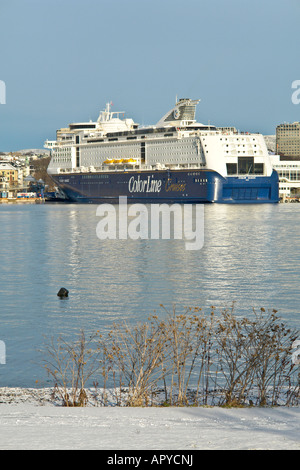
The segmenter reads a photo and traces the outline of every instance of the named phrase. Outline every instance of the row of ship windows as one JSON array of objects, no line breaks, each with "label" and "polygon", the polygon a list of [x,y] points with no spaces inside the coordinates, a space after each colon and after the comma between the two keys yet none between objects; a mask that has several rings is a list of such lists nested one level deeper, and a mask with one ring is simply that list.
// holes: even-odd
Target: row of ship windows
[{"label": "row of ship windows", "polygon": [[68,162],[72,161],[71,160],[71,157],[67,158],[59,158],[53,159],[54,164],[55,163]]},{"label": "row of ship windows", "polygon": [[[186,161],[190,156],[191,158],[191,154],[185,154],[178,156],[179,154],[175,155],[169,152],[158,152],[160,153],[155,153],[147,154],[147,159],[150,161],[154,159],[162,158],[166,157],[164,158],[172,159],[172,161]],[[132,152],[131,154],[127,154],[127,155],[124,154],[121,156],[116,155],[116,153],[107,153],[105,157],[103,155],[101,158],[102,160],[108,159],[112,157],[116,159],[129,158],[135,158],[140,157],[140,153],[136,153]],[[87,161],[96,161],[94,160],[101,161],[99,156],[93,155],[84,155],[86,156],[81,155],[82,160]],[[61,159],[57,159],[57,161],[61,161]],[[192,155],[195,156],[195,154]]]},{"label": "row of ship windows", "polygon": [[[168,151],[161,151],[159,148],[159,151],[149,152],[147,152],[147,156],[150,158],[155,157],[159,157],[165,155],[173,156],[177,155],[181,155],[181,156],[185,155],[186,156],[190,155],[191,152],[187,150],[183,149],[175,149],[173,152],[172,149],[162,149]],[[190,149],[193,150],[193,154],[196,154],[195,149]]]},{"label": "row of ship windows", "polygon": [[60,155],[55,155],[53,158],[54,162],[55,160],[59,161],[62,158],[69,158],[69,159],[71,158],[71,154],[58,154]]},{"label": "row of ship windows", "polygon": [[[248,141],[251,139],[248,137],[245,139],[244,137],[238,138],[232,138],[232,137],[228,139],[227,137],[223,139],[226,141],[229,140],[233,141],[231,140],[233,139],[237,141],[241,140],[244,141],[244,140]],[[252,138],[252,141],[256,141],[256,138]],[[223,140],[222,136],[220,139],[221,140]],[[202,139],[205,140],[205,139],[206,138]]]},{"label": "row of ship windows", "polygon": [[[138,140],[140,144],[140,140],[151,139],[151,135],[150,137],[144,136],[146,135],[136,136],[127,136],[125,140],[124,135],[120,140],[119,137],[110,137],[106,138],[92,139],[91,138],[91,136],[87,134],[83,136],[83,139],[89,139],[87,143],[93,143],[93,139],[95,143],[96,142],[110,142],[117,141],[122,143],[126,143],[126,141],[130,140],[130,141],[134,140]],[[172,137],[175,135],[172,133],[166,133],[165,132],[164,137]]]},{"label": "row of ship windows", "polygon": [[[127,142],[123,141],[115,144],[110,142],[108,145],[105,145],[106,149],[108,147],[112,147],[114,148],[122,146],[122,145],[135,147],[139,147],[142,145],[140,144],[145,144],[145,142],[138,142],[136,143],[131,141]],[[169,145],[173,143],[177,142],[177,139],[172,139],[168,140],[161,140],[149,141],[147,142],[147,146],[151,146],[156,145],[160,146],[163,144],[167,144]],[[100,145],[93,145],[93,149],[98,149],[105,146],[102,144]],[[87,146],[83,145],[82,148],[87,149],[90,145]],[[179,145],[183,145],[181,140]]]},{"label": "row of ship windows", "polygon": [[[189,157],[191,156],[186,156],[183,158],[175,158],[173,157],[169,154],[159,154],[151,156],[151,158],[148,157],[147,160],[150,164],[152,162],[153,164],[153,157],[159,157],[159,161],[164,162],[170,162],[168,163],[177,162],[181,162],[190,163],[194,162],[194,159],[192,160]],[[160,158],[162,157],[168,157],[166,158]],[[155,162],[158,160],[154,160]],[[191,161],[189,161],[190,159]]]},{"label": "row of ship windows", "polygon": [[[245,144],[240,144],[234,145],[236,144],[230,144],[233,145],[235,147],[242,147],[240,146],[245,147]],[[229,148],[229,144],[225,144],[227,148],[228,146]],[[254,144],[253,146],[255,147],[258,145]],[[249,146],[252,147],[252,145]],[[249,145],[248,143],[247,145]]]},{"label": "row of ship windows", "polygon": [[161,149],[164,150],[172,151],[176,150],[177,151],[181,151],[184,149],[193,149],[195,148],[193,144],[188,144],[176,145],[174,146],[170,145],[166,147],[155,146],[147,147],[147,151],[150,151],[151,153],[154,151],[160,151]]},{"label": "row of ship windows", "polygon": [[[229,153],[233,153],[233,150],[229,151],[226,151],[227,155]],[[245,153],[247,152],[245,151],[237,151],[237,153]],[[252,152],[256,154],[258,152],[256,150]],[[247,151],[248,154],[250,152],[248,151]],[[260,152],[262,153],[261,150]]]},{"label": "row of ship windows", "polygon": [[95,158],[99,159],[103,158],[105,159],[110,157],[111,155],[115,158],[126,158],[126,156],[131,157],[129,156],[136,155],[140,155],[140,151],[132,150],[127,149],[127,152],[123,152],[122,155],[118,156],[118,152],[115,151],[117,150],[109,150],[105,152],[105,154],[102,153],[101,155],[95,153],[91,151],[92,152],[87,152],[81,153],[82,158]]},{"label": "row of ship windows", "polygon": [[107,184],[111,182],[110,180],[101,180],[99,181],[83,181],[82,184],[86,184],[91,185],[95,184],[96,185],[103,184]]},{"label": "row of ship windows", "polygon": [[[252,174],[263,175],[264,173],[264,164],[262,163],[254,163],[254,165],[252,160],[251,162],[251,157],[248,158],[250,159],[245,159],[248,161],[239,161],[238,164],[234,163],[228,163],[226,164],[227,170],[227,174],[230,175],[254,175]],[[245,157],[239,157],[242,159]]]},{"label": "row of ship windows", "polygon": [[[168,146],[176,144],[181,147],[181,146],[186,145],[191,145],[192,142],[186,142],[182,141],[178,142],[177,139],[173,139],[169,140],[159,140],[149,142],[148,140],[147,145],[152,147],[156,145],[157,146],[161,147],[163,144]],[[106,148],[109,147],[115,148],[123,145],[133,147],[139,147],[144,143],[140,142],[135,143],[131,141],[129,142],[124,142],[116,144],[110,143],[109,145],[105,145]],[[93,149],[98,149],[102,147],[103,149],[103,144],[101,145],[93,145]],[[82,148],[86,150],[90,145],[88,146],[82,146]],[[191,140],[194,141],[194,139]]]},{"label": "row of ship windows", "polygon": [[105,174],[101,174],[99,175],[82,175],[82,179],[108,179],[109,177],[110,176]]},{"label": "row of ship windows", "polygon": [[[195,146],[191,143],[187,143],[189,144],[172,145],[164,146],[147,146],[147,151],[151,152],[151,153],[156,151],[157,152],[162,150],[173,151],[181,151],[184,149],[193,149],[194,147]],[[92,147],[94,148],[86,149],[82,150],[82,154],[91,154],[95,153],[97,156],[97,151],[100,149],[96,147]],[[116,153],[116,149],[120,148],[118,147],[120,146],[113,146],[110,148],[105,148],[105,153],[113,152]],[[140,151],[140,146],[137,147],[132,149],[131,147],[126,149],[128,151],[132,152],[136,152],[136,153]]]},{"label": "row of ship windows", "polygon": [[[147,149],[152,152],[164,150],[172,151],[177,150],[182,151],[182,149],[194,148],[194,142],[186,143],[181,142],[174,145],[165,141],[163,142],[159,142],[159,145],[147,145]],[[95,153],[97,154],[99,150],[104,147],[96,146],[91,147],[93,148],[82,148],[81,150],[82,154],[91,154]],[[116,148],[120,148],[120,145],[112,145],[105,147],[105,153],[109,153],[111,151],[116,152]],[[130,151],[134,152],[140,152],[141,144],[130,144]],[[58,157],[62,155],[67,155],[71,156],[70,149],[60,149],[57,153]],[[169,144],[162,147],[162,143]]]},{"label": "row of ship windows", "polygon": [[277,170],[278,172],[279,177],[285,177],[292,180],[299,180],[300,178],[300,171],[290,171],[290,172],[286,170],[280,171]]},{"label": "row of ship windows", "polygon": [[291,164],[287,165],[279,165],[281,166],[274,165],[274,168],[278,170],[276,171],[280,171],[281,168],[285,168],[289,169],[291,168],[295,168],[300,170],[299,165],[300,164],[296,165],[298,164],[292,165],[294,164]]}]

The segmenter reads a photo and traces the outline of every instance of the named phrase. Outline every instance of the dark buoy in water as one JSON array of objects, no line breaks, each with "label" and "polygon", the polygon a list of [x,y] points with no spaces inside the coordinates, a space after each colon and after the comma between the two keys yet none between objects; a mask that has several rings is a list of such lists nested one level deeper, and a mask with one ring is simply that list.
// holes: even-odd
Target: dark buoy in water
[{"label": "dark buoy in water", "polygon": [[68,297],[68,295],[69,291],[65,288],[62,287],[57,294],[57,296],[60,296],[58,297],[63,298]]}]

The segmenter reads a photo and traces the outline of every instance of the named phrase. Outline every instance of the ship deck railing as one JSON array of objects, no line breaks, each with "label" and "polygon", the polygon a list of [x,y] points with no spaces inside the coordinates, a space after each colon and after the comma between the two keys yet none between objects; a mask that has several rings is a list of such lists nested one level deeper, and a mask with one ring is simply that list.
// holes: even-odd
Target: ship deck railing
[{"label": "ship deck railing", "polygon": [[178,164],[156,165],[135,165],[131,166],[115,165],[105,165],[97,167],[90,168],[86,167],[70,168],[57,168],[56,170],[58,174],[81,173],[89,173],[110,172],[114,172],[139,171],[153,171],[158,170],[162,171],[170,169],[171,170],[196,169],[201,169],[205,165],[198,163],[194,164]]}]

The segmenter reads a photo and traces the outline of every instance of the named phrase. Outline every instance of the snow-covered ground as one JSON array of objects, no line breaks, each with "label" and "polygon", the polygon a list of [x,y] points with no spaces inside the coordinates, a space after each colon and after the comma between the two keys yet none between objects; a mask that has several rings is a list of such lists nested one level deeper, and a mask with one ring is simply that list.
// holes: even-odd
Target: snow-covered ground
[{"label": "snow-covered ground", "polygon": [[300,450],[300,407],[248,408],[188,407],[177,408],[173,407],[142,407],[90,406],[82,408],[68,408],[54,405],[47,393],[42,400],[39,393],[20,389],[0,389],[0,449],[73,449],[132,450],[179,450],[191,453],[200,449],[215,450],[219,449],[226,450],[250,449],[257,450]]}]

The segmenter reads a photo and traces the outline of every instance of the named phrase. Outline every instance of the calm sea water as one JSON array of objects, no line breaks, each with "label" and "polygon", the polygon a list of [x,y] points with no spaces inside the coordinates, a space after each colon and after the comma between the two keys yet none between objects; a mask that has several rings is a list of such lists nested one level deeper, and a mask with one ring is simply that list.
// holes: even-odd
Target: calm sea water
[{"label": "calm sea water", "polygon": [[[203,248],[197,251],[186,251],[183,240],[99,240],[96,235],[97,218],[95,205],[79,205],[47,204],[42,205],[0,205],[1,238],[0,251],[0,339],[6,343],[6,365],[0,365],[0,386],[16,386],[33,387],[50,385],[41,364],[41,356],[39,352],[46,339],[60,334],[75,335],[82,328],[87,332],[108,329],[114,321],[125,320],[134,322],[145,319],[162,304],[169,308],[176,304],[179,313],[184,306],[229,307],[234,301],[236,314],[247,315],[255,308],[277,309],[282,319],[293,327],[300,327],[300,204],[232,206],[222,205],[204,205],[205,240]],[[69,297],[63,300],[56,296],[61,286],[69,289]]]}]

